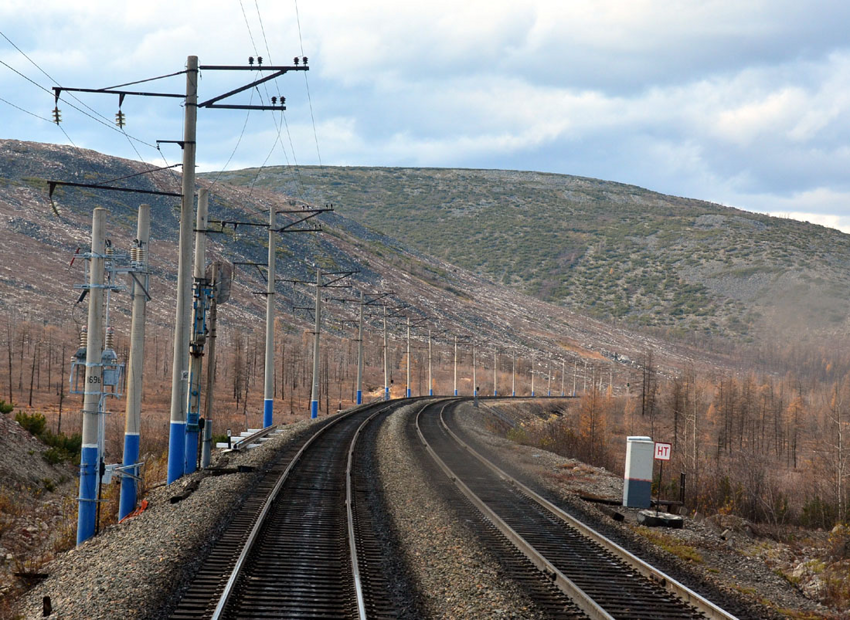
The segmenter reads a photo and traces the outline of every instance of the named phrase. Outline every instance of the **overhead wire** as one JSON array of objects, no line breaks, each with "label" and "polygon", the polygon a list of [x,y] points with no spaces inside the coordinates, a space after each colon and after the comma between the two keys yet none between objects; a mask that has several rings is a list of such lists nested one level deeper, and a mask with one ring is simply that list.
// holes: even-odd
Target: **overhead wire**
[{"label": "overhead wire", "polygon": [[[134,141],[155,149],[158,147],[135,137],[129,134],[125,131],[114,126],[109,119],[87,104],[72,93],[68,93],[71,97],[94,114],[101,118],[98,118],[76,106],[66,98],[58,97],[74,109],[88,117],[115,131],[124,135],[130,141]],[[0,30],[0,35],[34,66],[49,79],[58,85],[58,80],[56,80],[31,58],[4,33]],[[44,87],[15,69],[6,63],[0,60],[1,63],[29,81],[52,96],[55,96],[54,92]]]},{"label": "overhead wire", "polygon": [[[309,83],[306,70],[304,73],[305,84],[311,118],[314,137],[320,169],[324,167],[323,166],[319,145],[312,103],[311,95],[309,87]],[[300,16],[298,8],[297,0],[292,0],[294,1],[300,48],[302,57],[304,56],[303,40],[301,31]]]}]

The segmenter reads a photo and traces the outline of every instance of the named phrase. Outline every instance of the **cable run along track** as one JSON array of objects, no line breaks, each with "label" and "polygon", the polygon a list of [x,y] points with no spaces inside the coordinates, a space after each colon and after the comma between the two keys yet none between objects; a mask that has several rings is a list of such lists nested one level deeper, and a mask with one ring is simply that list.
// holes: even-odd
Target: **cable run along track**
[{"label": "cable run along track", "polygon": [[492,464],[466,444],[446,425],[442,412],[456,404],[442,402],[423,407],[415,419],[417,432],[427,451],[466,497],[541,571],[541,577],[551,580],[579,606],[592,619],[640,619],[645,620],[710,618],[730,620],[734,617],[574,519]]},{"label": "cable run along track", "polygon": [[260,483],[215,546],[171,617],[175,620],[245,618],[393,618],[396,614],[380,573],[379,545],[374,544],[369,512],[357,498],[356,441],[361,431],[375,418],[390,412],[395,406],[381,403],[359,408],[331,419],[308,438],[289,448]]}]

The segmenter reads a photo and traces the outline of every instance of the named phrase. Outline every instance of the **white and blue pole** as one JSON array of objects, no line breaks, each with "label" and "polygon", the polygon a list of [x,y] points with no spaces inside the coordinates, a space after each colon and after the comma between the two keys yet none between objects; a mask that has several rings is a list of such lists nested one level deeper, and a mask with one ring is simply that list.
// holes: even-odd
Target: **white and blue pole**
[{"label": "white and blue pole", "polygon": [[410,379],[411,365],[410,334],[410,318],[408,315],[407,320],[407,353],[406,376],[406,398],[411,398],[411,386]]},{"label": "white and blue pole", "polygon": [[514,349],[512,357],[512,397],[516,397],[516,392],[515,388],[516,382],[516,352]]},{"label": "white and blue pole", "polygon": [[78,514],[77,541],[78,545],[94,535],[96,527],[97,497],[100,457],[98,446],[98,429],[102,392],[103,306],[104,262],[104,234],[106,209],[98,207],[93,211],[92,239],[89,274],[89,302],[87,328],[88,335],[86,353],[86,377],[84,389],[84,395]]},{"label": "white and blue pole", "polygon": [[498,396],[497,381],[498,357],[498,350],[494,348],[494,387],[493,391],[494,397]]},{"label": "white and blue pole", "polygon": [[532,354],[531,371],[531,397],[535,397],[534,381],[535,373],[535,369],[536,359],[534,354]]},{"label": "white and blue pole", "polygon": [[311,419],[318,418],[319,392],[319,366],[320,344],[321,310],[321,268],[317,269],[316,286],[315,313],[314,343],[313,358],[313,371],[310,412]]},{"label": "white and blue pole", "polygon": [[182,196],[179,234],[176,314],[174,336],[174,348],[172,368],[172,381],[167,479],[169,484],[183,476],[185,465],[186,418],[191,302],[192,289],[191,280],[192,223],[194,211],[198,63],[197,56],[189,56],[187,62],[184,116],[182,182]]},{"label": "white and blue pole", "polygon": [[551,371],[551,356],[548,361],[547,368],[547,377],[548,383],[547,392],[547,396],[551,397],[551,378],[552,380]]},{"label": "white and blue pole", "polygon": [[275,243],[277,231],[275,230],[276,218],[276,210],[270,205],[269,214],[267,278],[266,307],[265,358],[263,428],[268,428],[273,424],[274,392],[274,371],[275,313],[274,303],[275,295],[275,264],[276,256]]},{"label": "white and blue pole", "polygon": [[193,473],[197,468],[200,427],[201,384],[203,359],[206,336],[206,311],[208,298],[205,280],[205,259],[206,237],[209,189],[199,189],[195,233],[195,249],[193,274],[194,286],[193,295],[194,299],[192,331],[192,338],[190,348],[189,375],[186,410],[186,433],[184,474]]},{"label": "white and blue pole", "polygon": [[137,487],[139,472],[140,417],[144,358],[146,310],[146,293],[149,289],[149,278],[147,257],[150,225],[150,207],[146,203],[139,206],[138,217],[135,256],[131,256],[133,271],[139,278],[133,277],[131,290],[132,310],[129,360],[128,361],[127,396],[125,414],[125,434],[123,458],[122,464],[127,475],[121,476],[121,484],[118,519],[122,519],[135,510],[137,498]]},{"label": "white and blue pole", "polygon": [[387,309],[385,305],[383,308],[384,312],[383,323],[383,354],[384,376],[384,400],[387,401],[390,399],[388,354],[387,327]]},{"label": "white and blue pole", "polygon": [[433,396],[432,368],[432,348],[431,331],[429,328],[428,335],[428,374],[429,396]]},{"label": "white and blue pole", "polygon": [[458,396],[457,379],[457,363],[458,365],[457,359],[458,349],[457,334],[454,337],[454,396]]},{"label": "white and blue pole", "polygon": [[358,327],[358,355],[357,368],[356,401],[357,405],[362,404],[362,386],[363,364],[363,324],[364,302],[364,294],[362,290],[360,293],[360,303]]},{"label": "white and blue pole", "polygon": [[564,397],[565,395],[565,360],[562,359],[562,387],[561,396]]},{"label": "white and blue pole", "polygon": [[477,403],[478,392],[476,368],[476,356],[475,352],[474,339],[472,342],[472,380],[473,394]]}]

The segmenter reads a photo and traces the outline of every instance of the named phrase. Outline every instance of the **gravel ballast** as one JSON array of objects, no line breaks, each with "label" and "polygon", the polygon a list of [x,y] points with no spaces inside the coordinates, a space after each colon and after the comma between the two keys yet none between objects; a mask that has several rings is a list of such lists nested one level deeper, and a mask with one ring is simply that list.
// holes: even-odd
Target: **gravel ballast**
[{"label": "gravel ballast", "polygon": [[430,476],[421,467],[422,458],[430,459],[418,441],[412,441],[409,431],[411,420],[422,404],[404,407],[389,417],[382,427],[378,440],[379,452],[379,470],[385,491],[385,499],[390,510],[406,562],[423,600],[422,605],[427,618],[543,618],[523,592],[505,576],[500,564],[477,540],[476,534],[459,519],[454,509],[438,492],[434,485],[451,484],[442,473]]},{"label": "gravel ballast", "polygon": [[[19,603],[18,613],[24,618],[41,618],[43,597],[50,596],[54,617],[70,620],[158,619],[165,618],[192,575],[251,486],[258,478],[263,467],[269,464],[284,445],[297,439],[312,423],[306,421],[286,426],[257,448],[235,453],[215,455],[213,465],[235,467],[242,465],[255,468],[255,472],[217,476],[209,476],[198,472],[152,491],[146,498],[150,505],[141,515],[104,529],[100,534],[61,556],[44,568],[49,577],[25,595]],[[194,480],[200,480],[200,487],[185,500],[172,505],[169,500]]]},{"label": "gravel ballast", "polygon": [[[476,409],[471,403],[462,403],[451,418],[464,439],[498,465],[595,529],[687,585],[694,587],[701,583],[718,593],[733,607],[728,610],[743,618],[757,618],[761,620],[783,617],[789,612],[803,614],[819,613],[830,616],[822,606],[807,598],[763,562],[743,553],[750,542],[733,532],[713,526],[711,522],[685,518],[684,529],[652,528],[637,528],[637,510],[618,507],[616,511],[627,516],[624,523],[615,522],[596,504],[579,500],[579,494],[622,501],[622,479],[605,470],[537,448],[521,445],[493,434],[490,429],[495,416],[502,417],[504,412],[494,412],[489,404]],[[638,530],[645,530],[698,549],[702,560],[700,564],[691,564],[650,543]]]}]

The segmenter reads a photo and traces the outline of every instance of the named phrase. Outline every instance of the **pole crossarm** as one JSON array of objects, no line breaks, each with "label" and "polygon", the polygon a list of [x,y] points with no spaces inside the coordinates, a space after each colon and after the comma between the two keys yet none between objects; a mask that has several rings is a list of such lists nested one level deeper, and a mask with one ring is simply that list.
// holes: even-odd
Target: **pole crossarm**
[{"label": "pole crossarm", "polygon": [[256,267],[258,272],[265,282],[269,281],[268,280],[265,273],[260,267],[268,267],[267,263],[254,262],[246,261],[236,261],[231,264],[235,267],[239,265],[253,266]]},{"label": "pole crossarm", "polygon": [[123,98],[128,95],[135,96],[160,97],[173,98],[185,98],[185,94],[167,93],[157,93],[141,91],[132,91],[114,90],[107,88],[96,89],[88,88],[78,88],[53,86],[52,89],[57,100],[61,95],[61,91],[93,93],[104,94],[115,94],[119,95],[123,103]]},{"label": "pole crossarm", "polygon": [[277,211],[278,214],[292,214],[296,213],[303,216],[294,221],[274,230],[279,233],[288,232],[320,232],[322,231],[321,227],[309,229],[296,229],[294,227],[322,213],[334,211],[330,208],[321,208],[323,209],[301,210],[289,210]]},{"label": "pole crossarm", "polygon": [[[305,71],[310,69],[306,66],[260,67],[232,67],[211,65],[213,66],[201,66],[200,70],[269,70],[274,71],[274,73],[237,88],[198,104],[198,108],[227,108],[234,109],[234,106],[222,105],[216,103],[227,98],[281,76],[290,71]],[[285,110],[285,105],[278,106],[241,106],[235,109],[262,109]]]},{"label": "pole crossarm", "polygon": [[79,187],[84,188],[134,193],[178,197],[182,197],[181,193],[127,188],[123,188],[103,185],[49,180],[44,180],[48,185],[49,196],[52,200],[56,187],[61,186]]}]

